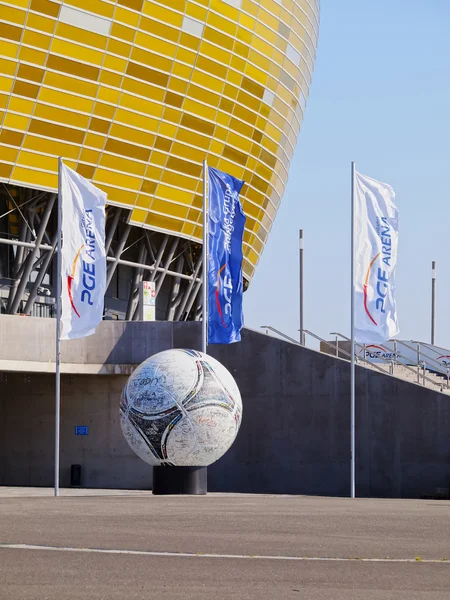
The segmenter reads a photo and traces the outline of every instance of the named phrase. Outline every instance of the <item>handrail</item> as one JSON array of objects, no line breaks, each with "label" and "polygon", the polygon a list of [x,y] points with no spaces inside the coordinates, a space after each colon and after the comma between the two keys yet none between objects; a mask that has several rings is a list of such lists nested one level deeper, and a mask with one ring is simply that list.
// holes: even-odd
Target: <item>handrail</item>
[{"label": "handrail", "polygon": [[[421,366],[420,362],[417,363],[417,374],[418,384],[421,377],[424,386],[426,380],[443,390],[443,384],[434,381],[429,377],[425,375],[425,362],[423,361]],[[416,371],[413,367],[398,361],[390,361],[381,357],[379,359],[389,364],[394,363],[399,365],[416,375]],[[347,341],[351,341],[351,339],[344,335],[338,332],[331,332],[330,335],[338,336]],[[399,352],[395,348],[394,352],[395,356],[402,358],[405,360],[410,360],[406,356]],[[414,352],[418,351],[417,350],[400,341],[401,340],[389,340],[395,343],[401,343]],[[382,344],[378,344],[381,348],[387,351],[391,351],[393,350]],[[355,345],[365,350],[365,345],[355,341]],[[449,379],[447,373],[447,387],[449,387]],[[421,376],[419,371],[422,366],[423,372]],[[376,363],[369,363],[374,366]]]},{"label": "handrail", "polygon": [[[344,354],[349,357],[349,361],[351,358],[351,353],[348,352],[342,349],[330,342],[324,339],[308,330],[302,330],[307,334],[311,336],[317,340],[326,344],[331,348],[337,351],[336,357],[339,358],[340,353]],[[378,365],[367,360],[365,357],[361,360],[366,363],[383,373],[386,374],[386,372],[383,368]],[[356,362],[361,359],[356,358]]]},{"label": "handrail", "polygon": [[[448,371],[443,369],[441,365],[433,358],[421,351],[420,345],[423,342],[412,342],[418,344],[419,347],[417,348],[412,347],[402,340],[392,339],[389,341],[395,344],[400,344],[404,346],[408,349],[415,353],[417,353],[419,357],[423,357],[427,358],[432,362],[436,364],[439,372],[444,376],[448,376]],[[331,332],[330,335],[335,335],[341,337],[347,341],[352,341],[348,337],[338,332]],[[395,349],[394,351],[396,355],[406,360],[411,360],[403,354],[399,352]],[[380,343],[380,347],[388,351],[393,350]],[[416,364],[420,365],[423,361],[418,360]],[[408,367],[409,366],[402,363],[401,362],[402,366]],[[387,359],[380,358],[380,360],[385,360]],[[361,346],[358,342],[354,342],[357,344]]]},{"label": "handrail", "polygon": [[[343,360],[351,360],[351,353],[339,347],[338,343],[334,344],[324,339],[308,330],[304,329],[303,333],[308,335],[320,342],[324,343],[330,348],[337,352],[336,356],[339,358],[342,354],[348,357]],[[356,362],[361,361],[367,363],[371,367],[385,374],[393,375],[393,369],[394,361],[389,361],[386,359],[381,358],[389,367],[389,372],[376,363],[372,362],[366,358],[366,354],[364,351],[364,357],[355,357]],[[285,334],[272,326],[265,325],[259,327],[265,329],[267,334],[270,331],[298,346],[303,346],[300,342]],[[443,391],[443,384],[434,381],[425,374],[425,362],[422,366],[423,372],[421,378],[424,386],[426,380],[434,386],[439,387],[441,392]],[[408,365],[398,362],[399,365],[416,375],[416,371]],[[338,332],[333,332],[329,335],[335,335],[340,337],[349,342],[350,338]],[[419,385],[420,371],[419,373],[420,366],[418,363],[417,368],[417,382]],[[356,346],[365,349],[365,345],[355,342]],[[396,351],[395,354],[406,359],[404,355]],[[392,350],[390,349],[380,344],[380,347],[388,351]],[[449,387],[449,381],[447,378],[447,387]],[[398,340],[391,340],[394,342],[398,342]]]},{"label": "handrail", "polygon": [[421,347],[422,343],[418,342],[416,342],[418,347],[414,349],[411,345],[410,347],[406,342],[399,340],[389,340],[395,342],[404,346],[410,350],[417,353],[420,357],[424,357],[428,359],[435,364],[442,373],[444,375],[446,375],[446,372],[443,372],[442,365],[439,364],[437,360],[424,353]]},{"label": "handrail", "polygon": [[260,328],[273,331],[273,332],[282,337],[297,345],[301,346],[300,342],[283,333],[275,328],[274,327],[265,325],[266,326],[260,326]]}]

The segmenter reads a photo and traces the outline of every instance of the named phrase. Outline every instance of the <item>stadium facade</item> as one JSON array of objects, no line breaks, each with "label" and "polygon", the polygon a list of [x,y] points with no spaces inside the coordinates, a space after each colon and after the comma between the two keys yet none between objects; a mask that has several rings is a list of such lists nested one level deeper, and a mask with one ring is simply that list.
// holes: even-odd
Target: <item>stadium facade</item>
[{"label": "stadium facade", "polygon": [[0,312],[52,316],[54,303],[56,223],[57,157],[62,156],[66,164],[107,192],[108,291],[105,302],[105,318],[137,319],[138,285],[143,278],[155,281],[158,295],[156,317],[160,320],[195,320],[201,317],[201,257],[202,161],[245,181],[242,197],[247,220],[244,238],[244,278],[250,281],[266,241],[282,197],[311,82],[319,24],[319,0],[0,0]]}]

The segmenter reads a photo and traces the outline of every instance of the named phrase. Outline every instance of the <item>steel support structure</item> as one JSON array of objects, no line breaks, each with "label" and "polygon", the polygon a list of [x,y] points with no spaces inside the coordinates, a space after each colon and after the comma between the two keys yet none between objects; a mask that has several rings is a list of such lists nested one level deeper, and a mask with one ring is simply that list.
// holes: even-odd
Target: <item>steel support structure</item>
[{"label": "steel support structure", "polygon": [[[105,246],[108,254],[107,287],[111,282],[119,264],[126,269],[116,296],[110,289],[105,296],[106,318],[137,319],[138,315],[139,298],[138,291],[140,282],[145,279],[155,282],[160,301],[157,300],[157,318],[169,320],[198,320],[202,312],[199,292],[201,287],[202,249],[201,243],[187,240],[176,236],[135,227],[127,223],[128,211],[123,208],[108,206]],[[0,254],[0,289],[9,290],[9,294],[3,291],[3,311],[14,314],[20,311],[29,316],[35,312],[49,313],[37,307],[53,305],[51,297],[55,298],[54,268],[56,255],[56,194],[17,187],[0,188],[0,246],[5,245],[14,249]],[[18,218],[10,218],[15,213]]]},{"label": "steel support structure", "polygon": [[57,196],[56,194],[52,194],[47,202],[42,219],[40,223],[34,247],[27,257],[26,261],[17,290],[14,297],[11,302],[10,313],[15,314],[19,307],[21,301],[32,270],[33,264],[35,260],[47,226],[55,200]]}]

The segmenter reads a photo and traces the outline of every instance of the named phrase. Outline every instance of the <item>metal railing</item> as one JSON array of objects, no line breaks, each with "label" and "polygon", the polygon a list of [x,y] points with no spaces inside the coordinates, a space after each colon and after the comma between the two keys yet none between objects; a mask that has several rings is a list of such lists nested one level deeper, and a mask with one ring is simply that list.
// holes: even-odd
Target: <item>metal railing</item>
[{"label": "metal railing", "polygon": [[[444,383],[435,381],[427,375],[426,362],[421,359],[426,358],[436,365],[434,367],[438,371],[437,376],[443,375],[446,379],[446,387],[450,389],[449,374],[448,369],[444,371],[439,363],[434,359],[421,351],[420,345],[418,342],[416,349],[402,341],[398,340],[390,340],[394,346],[393,352],[392,349],[382,344],[376,344],[385,351],[393,354],[393,359],[386,359],[381,356],[378,359],[389,365],[390,375],[394,374],[394,370],[395,366],[400,366],[413,374],[417,379],[418,385],[421,381],[424,386],[426,381],[437,387],[443,392]],[[402,345],[417,355],[417,362],[413,367],[410,363],[411,359],[398,351],[398,345]],[[352,342],[350,338],[338,332],[333,332],[329,335],[334,335],[338,346],[338,337],[348,342]],[[355,346],[362,350],[366,359],[366,344],[361,344],[355,341]],[[371,366],[375,366],[376,363],[366,360]],[[342,352],[342,348],[340,348],[339,352]],[[403,359],[403,362],[398,359]]]},{"label": "metal railing", "polygon": [[[366,345],[355,342],[355,346],[363,351],[363,356],[355,356],[355,362],[364,364],[384,374],[395,375],[395,366],[397,365],[412,373],[417,379],[417,383],[425,386],[427,382],[433,386],[438,388],[442,392],[444,388],[444,383],[436,381],[427,375],[426,362],[419,360],[423,357],[427,358],[428,354],[423,353],[420,347],[415,349],[404,342],[397,340],[391,340],[394,344],[394,359],[390,360],[382,357],[378,357],[384,364],[379,364],[367,358],[366,353]],[[335,343],[329,341],[308,330],[304,329],[303,334],[316,340],[330,348],[336,357],[347,361],[351,361],[351,353],[346,350],[339,345],[339,338],[348,342],[352,341],[348,337],[338,332],[334,332],[329,335],[335,335]],[[418,362],[414,367],[399,360],[409,361],[411,360],[399,351],[397,345],[402,345],[415,352],[417,349]],[[270,331],[277,336],[298,346],[305,346],[298,341],[271,326],[265,325],[260,327],[265,330],[268,336]],[[446,378],[446,388],[450,389],[449,374],[449,369],[444,373],[440,364],[430,356],[429,359],[439,367],[440,371],[436,376],[444,375]],[[378,345],[386,351],[392,353],[392,349],[387,347],[382,344]]]},{"label": "metal railing", "polygon": [[266,330],[266,334],[268,334],[268,331],[271,331],[277,335],[297,345],[303,345],[300,342],[283,333],[275,328],[271,326],[264,325],[259,327]]},{"label": "metal railing", "polygon": [[[316,340],[325,344],[332,349],[336,349],[338,353],[344,354],[347,358],[342,359],[345,360],[350,360],[352,355],[348,352],[308,330],[304,329],[303,332],[304,335],[308,335]],[[274,333],[280,337],[287,340],[296,345],[304,347],[304,344],[303,344],[271,326],[261,326],[261,328],[266,330],[266,335],[270,331]],[[374,368],[378,370],[383,373],[387,373],[383,368],[376,364],[372,363],[365,358],[360,358],[356,357],[357,364],[360,361],[365,362],[369,364]],[[338,354],[335,355],[340,358]]]}]

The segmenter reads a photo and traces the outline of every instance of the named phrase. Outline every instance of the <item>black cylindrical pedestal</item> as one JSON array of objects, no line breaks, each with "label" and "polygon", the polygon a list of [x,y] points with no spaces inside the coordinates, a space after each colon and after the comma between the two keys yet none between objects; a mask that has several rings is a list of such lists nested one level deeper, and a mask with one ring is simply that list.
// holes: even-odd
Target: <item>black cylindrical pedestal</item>
[{"label": "black cylindrical pedestal", "polygon": [[193,466],[177,467],[164,466],[162,467],[153,467],[153,487],[152,491],[154,495],[184,494],[189,495],[203,495],[207,494],[207,467],[197,467]]}]

